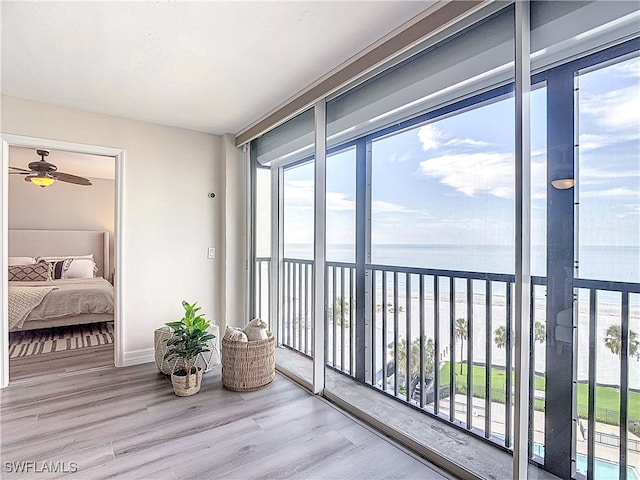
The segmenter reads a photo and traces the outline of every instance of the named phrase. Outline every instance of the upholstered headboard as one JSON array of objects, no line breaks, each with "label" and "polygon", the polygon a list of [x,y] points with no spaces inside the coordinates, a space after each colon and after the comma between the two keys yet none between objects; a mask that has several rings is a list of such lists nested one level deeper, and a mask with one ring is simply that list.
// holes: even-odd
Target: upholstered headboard
[{"label": "upholstered headboard", "polygon": [[109,232],[89,231],[41,230],[10,230],[8,232],[8,246],[9,256],[68,256],[93,254],[95,262],[98,268],[96,275],[109,279],[110,275],[109,266]]}]

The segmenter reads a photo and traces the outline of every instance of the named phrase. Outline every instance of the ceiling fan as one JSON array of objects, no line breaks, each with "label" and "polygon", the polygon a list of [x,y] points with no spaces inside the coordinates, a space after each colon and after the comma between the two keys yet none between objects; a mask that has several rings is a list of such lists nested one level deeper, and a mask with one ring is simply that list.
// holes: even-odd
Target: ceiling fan
[{"label": "ceiling fan", "polygon": [[52,184],[57,180],[63,182],[84,186],[89,186],[93,184],[86,178],[70,174],[57,171],[57,166],[46,161],[45,157],[49,155],[49,151],[43,150],[36,150],[37,155],[41,156],[41,160],[32,162],[28,164],[28,170],[17,167],[8,167],[12,170],[9,174],[26,175],[25,180],[43,188]]}]

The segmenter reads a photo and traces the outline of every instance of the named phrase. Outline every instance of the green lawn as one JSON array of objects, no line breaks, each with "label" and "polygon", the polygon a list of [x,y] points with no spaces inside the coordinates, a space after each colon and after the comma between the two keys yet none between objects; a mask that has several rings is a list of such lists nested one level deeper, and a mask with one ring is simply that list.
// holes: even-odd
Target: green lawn
[{"label": "green lawn", "polygon": [[[620,397],[619,390],[609,387],[596,386],[596,417],[598,421],[617,425],[619,416],[619,403]],[[491,374],[492,399],[499,402],[505,402],[505,394],[506,374],[505,370],[493,368]],[[473,366],[473,374],[474,396],[484,398],[486,382],[485,374],[487,370],[482,366]],[[582,418],[587,418],[588,392],[588,385],[580,382],[577,386],[577,393],[578,413]],[[628,404],[629,416],[634,419],[640,419],[640,393],[634,392],[629,392]],[[460,364],[458,363],[455,368],[457,388],[466,391],[467,364],[462,364],[462,375],[460,375]],[[440,385],[449,385],[450,365],[448,361],[440,370]],[[535,375],[534,380],[534,389],[545,391],[545,380],[543,376]],[[534,407],[538,409],[543,409],[543,402],[536,399]]]}]

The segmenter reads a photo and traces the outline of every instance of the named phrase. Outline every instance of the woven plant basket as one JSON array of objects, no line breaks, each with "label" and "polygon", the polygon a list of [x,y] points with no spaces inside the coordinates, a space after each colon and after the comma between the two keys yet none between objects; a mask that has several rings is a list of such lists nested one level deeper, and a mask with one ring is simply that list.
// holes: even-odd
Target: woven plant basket
[{"label": "woven plant basket", "polygon": [[181,376],[174,373],[171,374],[171,379],[174,392],[177,396],[190,396],[199,392],[201,386],[203,371],[202,367],[196,367],[196,373],[189,374],[189,387],[187,387],[187,375]]},{"label": "woven plant basket", "polygon": [[228,389],[236,391],[253,391],[263,388],[273,381],[275,377],[275,338],[269,331],[267,339],[247,342],[232,341],[224,338],[222,340],[222,383]]}]

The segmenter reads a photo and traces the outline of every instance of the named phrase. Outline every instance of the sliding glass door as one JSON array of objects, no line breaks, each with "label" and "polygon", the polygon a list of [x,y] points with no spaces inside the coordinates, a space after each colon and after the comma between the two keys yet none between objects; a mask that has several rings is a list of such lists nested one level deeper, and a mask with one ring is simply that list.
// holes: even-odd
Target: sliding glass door
[{"label": "sliding glass door", "polygon": [[[270,256],[256,248],[254,278],[257,292],[256,311],[264,312],[264,298],[269,298],[271,323],[278,332],[280,366],[318,392],[325,386],[311,365],[323,357],[329,376],[368,386],[372,406],[380,394],[505,450],[514,450],[520,425],[514,406],[521,401],[528,405],[529,458],[559,477],[631,478],[640,473],[639,421],[640,296],[639,137],[640,126],[637,12],[626,2],[531,2],[530,152],[524,158],[526,188],[518,187],[514,64],[514,6],[491,5],[459,26],[408,53],[391,67],[326,100],[326,123],[318,124],[308,110],[254,142],[254,162],[269,164],[270,170],[256,169],[256,198],[271,197],[270,210],[255,222],[256,236],[270,239]],[[516,363],[529,356],[529,398],[521,398]],[[326,157],[318,165],[313,134],[325,131]],[[524,264],[531,264],[531,291],[521,279]],[[517,349],[516,332],[525,326],[532,332]],[[529,246],[530,258],[516,255],[517,245]],[[524,198],[530,221],[515,209]],[[326,227],[318,243],[318,226]]]}]

